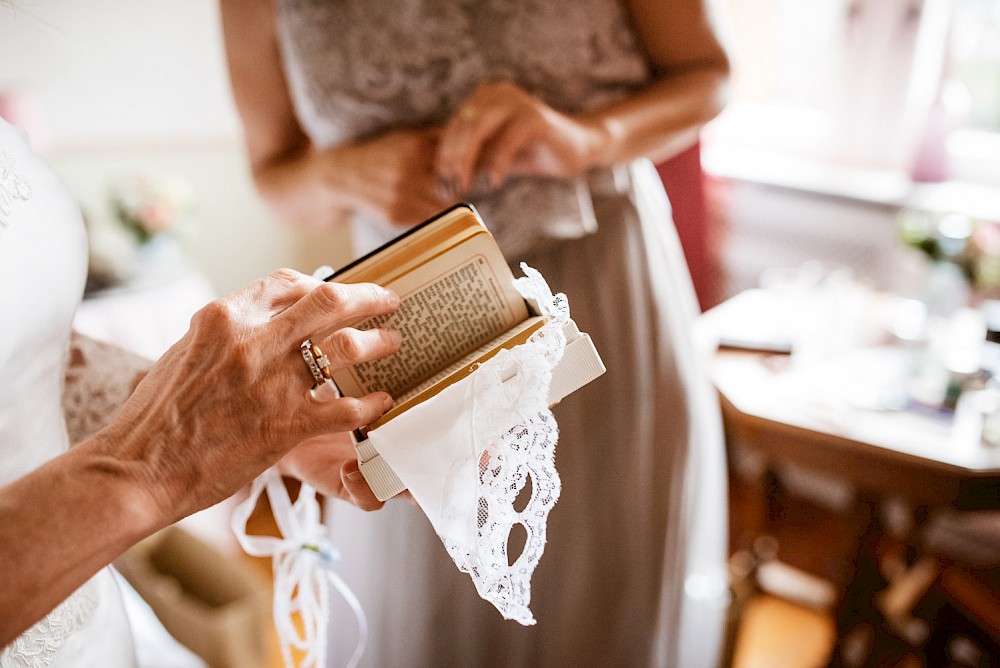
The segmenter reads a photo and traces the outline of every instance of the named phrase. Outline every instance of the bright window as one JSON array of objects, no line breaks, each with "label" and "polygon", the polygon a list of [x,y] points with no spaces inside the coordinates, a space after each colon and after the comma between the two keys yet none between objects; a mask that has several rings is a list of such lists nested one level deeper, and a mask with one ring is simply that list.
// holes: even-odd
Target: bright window
[{"label": "bright window", "polygon": [[968,128],[1000,133],[1000,3],[995,0],[958,0],[955,13],[951,49],[952,66],[951,71],[953,77],[964,89],[968,97],[968,105],[963,122]]},{"label": "bright window", "polygon": [[725,114],[706,131],[706,149],[757,151],[793,157],[833,167],[910,174],[919,157],[939,144],[947,174],[959,179],[1000,185],[1000,2],[992,0],[719,0],[733,59],[734,83],[732,101]]}]

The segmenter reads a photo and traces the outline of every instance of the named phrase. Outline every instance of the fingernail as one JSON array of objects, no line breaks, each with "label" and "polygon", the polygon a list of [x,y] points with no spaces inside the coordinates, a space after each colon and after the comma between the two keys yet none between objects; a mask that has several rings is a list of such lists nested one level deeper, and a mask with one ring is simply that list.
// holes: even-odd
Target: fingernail
[{"label": "fingernail", "polygon": [[402,337],[401,333],[397,330],[392,329],[384,330],[389,338],[391,343],[395,346],[399,346],[401,342]]},{"label": "fingernail", "polygon": [[347,478],[352,482],[357,482],[363,478],[363,474],[360,470],[356,470],[347,474]]},{"label": "fingernail", "polygon": [[327,380],[321,385],[319,385],[311,390],[312,398],[321,402],[327,402],[335,400],[339,398],[339,392],[335,384],[331,380]]},{"label": "fingernail", "polygon": [[312,277],[319,280],[323,280],[332,275],[336,271],[331,266],[327,265],[322,265],[313,271]]},{"label": "fingernail", "polygon": [[394,406],[394,400],[389,394],[385,394],[383,401],[384,410],[388,410]]},{"label": "fingernail", "polygon": [[391,305],[395,306],[399,304],[400,300],[399,296],[394,292],[385,288],[382,288],[386,298]]}]

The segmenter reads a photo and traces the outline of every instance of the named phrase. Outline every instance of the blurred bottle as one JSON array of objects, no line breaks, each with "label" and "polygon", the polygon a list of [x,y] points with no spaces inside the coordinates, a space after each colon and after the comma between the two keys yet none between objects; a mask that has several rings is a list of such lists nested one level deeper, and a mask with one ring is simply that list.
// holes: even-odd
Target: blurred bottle
[{"label": "blurred bottle", "polygon": [[986,333],[982,351],[981,368],[993,378],[1000,379],[1000,301],[992,300],[983,303],[981,307],[984,317],[986,328]]},{"label": "blurred bottle", "polygon": [[973,220],[962,214],[954,213],[943,215],[917,211],[903,214],[901,234],[906,242],[924,251],[928,255],[927,273],[918,298],[925,308],[923,347],[917,356],[909,392],[912,399],[926,406],[954,410],[965,384],[978,369],[982,336],[980,314],[969,307],[971,292],[968,276],[961,263],[970,241],[973,229]]},{"label": "blurred bottle", "polygon": [[968,388],[962,393],[956,409],[955,428],[966,442],[977,443],[989,447],[1000,447],[1000,301],[986,301],[981,308],[986,326],[985,338],[982,343],[980,358],[980,370],[974,385]]},{"label": "blurred bottle", "polygon": [[983,369],[990,376],[987,380],[987,387],[983,390],[984,396],[980,400],[979,408],[983,414],[982,437],[983,445],[994,446],[1000,446],[1000,301],[988,301],[984,307],[987,325],[986,337],[983,348]]},{"label": "blurred bottle", "polygon": [[944,182],[951,176],[947,148],[947,138],[956,125],[953,115],[948,108],[942,86],[928,112],[923,129],[918,139],[910,171],[910,178],[916,182]]}]

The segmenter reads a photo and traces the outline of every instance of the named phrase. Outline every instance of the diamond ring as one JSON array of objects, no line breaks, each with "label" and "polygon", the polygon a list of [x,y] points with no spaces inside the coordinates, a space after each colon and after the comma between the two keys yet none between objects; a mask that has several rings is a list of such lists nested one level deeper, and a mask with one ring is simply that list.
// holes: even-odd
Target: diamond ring
[{"label": "diamond ring", "polygon": [[321,385],[327,380],[332,378],[329,368],[330,364],[329,358],[324,354],[320,348],[312,343],[311,339],[307,339],[300,344],[300,352],[314,380],[316,385]]}]

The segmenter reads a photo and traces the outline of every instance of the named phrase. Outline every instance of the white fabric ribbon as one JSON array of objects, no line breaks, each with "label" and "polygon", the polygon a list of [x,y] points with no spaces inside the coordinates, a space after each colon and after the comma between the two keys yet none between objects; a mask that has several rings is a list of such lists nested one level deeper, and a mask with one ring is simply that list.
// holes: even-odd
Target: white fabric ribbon
[{"label": "white fabric ribbon", "polygon": [[[326,667],[327,629],[329,614],[329,584],[333,584],[354,612],[358,622],[359,636],[357,645],[348,665],[352,668],[358,664],[367,642],[367,621],[360,603],[352,591],[332,568],[340,556],[328,538],[320,517],[320,506],[313,487],[303,482],[297,500],[292,504],[278,471],[270,468],[253,481],[248,498],[235,508],[232,518],[232,529],[245,552],[251,556],[272,558],[274,592],[273,615],[285,665],[290,668]],[[261,495],[266,491],[281,537],[247,535],[246,525]],[[292,647],[304,654],[298,665],[293,661]],[[294,619],[296,612],[301,620],[302,631],[297,628]]]}]

